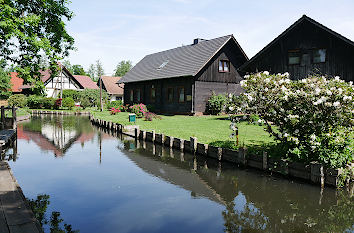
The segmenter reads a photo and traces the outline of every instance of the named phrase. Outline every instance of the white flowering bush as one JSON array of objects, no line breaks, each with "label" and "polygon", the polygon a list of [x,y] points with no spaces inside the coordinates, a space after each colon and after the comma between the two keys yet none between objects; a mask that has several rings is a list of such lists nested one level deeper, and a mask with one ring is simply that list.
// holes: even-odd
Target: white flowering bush
[{"label": "white flowering bush", "polygon": [[230,107],[233,109],[237,109],[250,114],[257,114],[266,126],[266,129],[275,139],[288,148],[288,153],[286,156],[292,159],[306,161],[319,161],[331,167],[341,167],[353,161],[353,127],[354,123],[353,92],[353,83],[343,81],[339,77],[331,78],[327,78],[323,76],[314,76],[295,81],[289,79],[289,73],[270,75],[268,71],[251,75],[246,75],[241,83],[246,92],[242,94],[244,101],[242,107]]}]

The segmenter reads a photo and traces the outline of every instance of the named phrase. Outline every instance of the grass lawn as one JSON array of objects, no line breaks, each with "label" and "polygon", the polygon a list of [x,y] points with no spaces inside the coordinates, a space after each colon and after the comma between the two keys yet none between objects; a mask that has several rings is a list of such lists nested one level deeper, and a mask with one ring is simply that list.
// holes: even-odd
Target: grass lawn
[{"label": "grass lawn", "polygon": [[[165,135],[172,136],[184,139],[189,139],[189,137],[193,136],[198,138],[198,142],[209,144],[222,147],[233,148],[235,141],[229,137],[232,132],[229,128],[230,122],[227,116],[183,116],[179,115],[171,116],[165,116],[161,115],[162,119],[155,119],[152,121],[145,121],[143,118],[137,119],[136,125],[140,125],[140,129],[149,130],[154,130],[158,133],[164,133]],[[239,132],[239,141],[240,145],[247,145],[245,146],[258,145],[273,142],[272,138],[264,131],[262,126],[255,125],[242,122],[238,124]],[[101,112],[97,111],[90,111],[97,118],[126,125],[133,125],[128,120],[128,114],[130,113],[124,112],[119,113],[116,115],[110,115],[110,111],[105,111]]]}]

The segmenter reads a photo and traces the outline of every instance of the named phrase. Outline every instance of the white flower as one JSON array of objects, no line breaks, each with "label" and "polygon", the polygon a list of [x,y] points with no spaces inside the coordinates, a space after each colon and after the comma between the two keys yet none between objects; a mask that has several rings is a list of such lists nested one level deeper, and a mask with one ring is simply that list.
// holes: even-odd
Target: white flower
[{"label": "white flower", "polygon": [[289,77],[289,73],[287,72],[286,72],[282,75],[285,77]]},{"label": "white flower", "polygon": [[343,93],[343,89],[341,88],[338,89],[339,94],[342,94]]},{"label": "white flower", "polygon": [[307,79],[302,79],[301,81],[302,83],[306,83],[307,81]]},{"label": "white flower", "polygon": [[284,133],[284,135],[283,136],[287,138],[289,135],[288,133]]},{"label": "white flower", "polygon": [[352,100],[352,96],[346,96],[346,94],[343,98],[343,101],[347,101],[347,100],[351,101]]},{"label": "white flower", "polygon": [[320,88],[316,88],[315,90],[315,94],[318,95],[320,94],[321,90]]},{"label": "white flower", "polygon": [[230,106],[229,109],[231,111],[235,110],[234,109],[234,107]]},{"label": "white flower", "polygon": [[241,87],[246,87],[247,85],[247,80],[242,80],[240,81]]},{"label": "white flower", "polygon": [[337,101],[333,103],[334,108],[335,107],[339,107],[340,106],[340,102]]},{"label": "white flower", "polygon": [[313,133],[310,137],[311,140],[314,141],[316,140],[316,135],[314,134]]},{"label": "white flower", "polygon": [[351,87],[353,85],[353,81],[350,81],[349,84]]},{"label": "white flower", "polygon": [[335,76],[334,80],[335,78],[335,81],[340,81],[340,77],[339,76]]},{"label": "white flower", "polygon": [[245,75],[244,78],[247,79],[251,76],[249,75]]},{"label": "white flower", "polygon": [[269,75],[269,72],[268,71],[264,71],[263,74],[268,75]]},{"label": "white flower", "polygon": [[333,93],[329,90],[327,90],[326,93],[327,95],[331,96],[332,94]]},{"label": "white flower", "polygon": [[297,129],[293,132],[296,134],[300,133],[299,132],[299,130]]},{"label": "white flower", "polygon": [[332,103],[330,102],[326,102],[325,105],[327,107],[331,107],[332,105]]},{"label": "white flower", "polygon": [[269,77],[268,79],[267,77],[265,80],[266,83],[269,83],[270,81]]},{"label": "white flower", "polygon": [[267,92],[269,89],[267,87],[263,90]]}]

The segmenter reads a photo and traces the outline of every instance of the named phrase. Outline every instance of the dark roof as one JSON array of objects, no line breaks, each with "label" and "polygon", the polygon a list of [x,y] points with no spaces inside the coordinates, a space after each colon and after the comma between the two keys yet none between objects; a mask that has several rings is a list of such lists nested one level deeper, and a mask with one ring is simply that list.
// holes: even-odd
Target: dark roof
[{"label": "dark roof", "polygon": [[81,85],[85,89],[99,89],[95,82],[93,81],[92,80],[89,76],[81,75],[73,75],[73,76]]},{"label": "dark roof", "polygon": [[[103,83],[103,87],[107,92],[108,94],[119,95],[123,95],[124,89],[124,84],[118,84],[118,83],[121,78],[122,77],[120,77],[102,76],[101,78]],[[99,84],[99,81],[98,82]]]},{"label": "dark roof", "polygon": [[209,40],[201,40],[196,44],[188,45],[152,54],[146,56],[127,73],[118,83],[124,83],[149,80],[169,78],[176,77],[195,76],[214,56],[229,40],[233,40],[247,59],[248,60],[246,55],[233,36],[232,34],[225,36]]},{"label": "dark roof", "polygon": [[305,15],[304,14],[301,18],[294,23],[282,33],[272,41],[254,56],[251,59],[241,66],[240,66],[238,70],[243,70],[247,65],[251,63],[258,57],[262,54],[269,48],[277,42],[282,38],[289,32],[300,24],[304,22],[305,21],[309,22],[322,29],[326,31],[332,35],[340,39],[353,46],[354,46],[354,42],[347,38],[332,30],[316,21],[309,17]]}]

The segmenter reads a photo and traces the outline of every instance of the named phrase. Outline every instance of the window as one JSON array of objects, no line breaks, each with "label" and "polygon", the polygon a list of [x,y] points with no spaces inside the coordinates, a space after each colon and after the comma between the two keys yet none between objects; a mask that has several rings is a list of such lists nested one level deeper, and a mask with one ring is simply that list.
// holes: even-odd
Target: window
[{"label": "window", "polygon": [[141,93],[140,89],[138,89],[136,90],[136,94],[137,102],[139,102],[140,104],[141,100]]},{"label": "window", "polygon": [[311,64],[310,54],[308,53],[303,53],[301,57],[301,66],[307,66]]},{"label": "window", "polygon": [[229,72],[230,62],[226,60],[220,60],[219,63],[219,72]]},{"label": "window", "polygon": [[169,61],[170,60],[168,60],[164,62],[156,69],[159,70],[160,70],[166,66]]},{"label": "window", "polygon": [[171,87],[167,89],[167,99],[169,103],[172,103],[173,101],[173,87],[172,89]]},{"label": "window", "polygon": [[298,50],[292,50],[294,51],[289,51],[288,54],[288,63],[289,65],[293,65],[300,64],[300,51]]},{"label": "window", "polygon": [[151,102],[155,102],[156,94],[156,90],[153,84],[151,87],[150,96]]},{"label": "window", "polygon": [[313,50],[313,63],[324,63],[326,60],[326,49],[317,49]]},{"label": "window", "polygon": [[178,100],[181,104],[182,103],[185,101],[185,92],[184,87],[179,87],[178,90]]},{"label": "window", "polygon": [[133,90],[130,90],[130,102],[133,102],[134,100],[134,94]]}]

